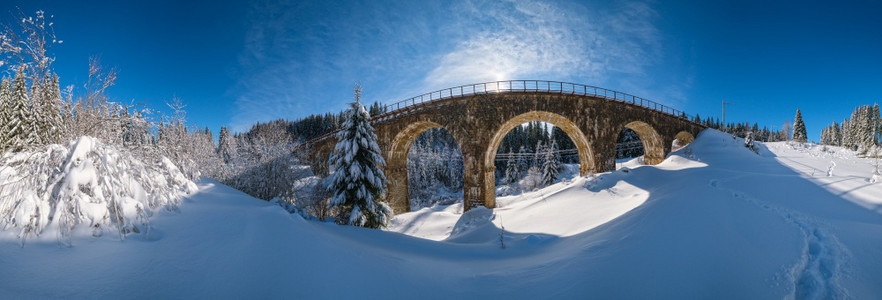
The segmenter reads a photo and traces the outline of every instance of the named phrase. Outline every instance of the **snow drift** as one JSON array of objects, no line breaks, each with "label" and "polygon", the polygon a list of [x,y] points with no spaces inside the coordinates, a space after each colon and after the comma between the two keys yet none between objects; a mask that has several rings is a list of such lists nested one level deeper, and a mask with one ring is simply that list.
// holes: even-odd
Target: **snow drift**
[{"label": "snow drift", "polygon": [[50,228],[57,232],[58,240],[69,245],[71,237],[78,225],[85,225],[93,236],[100,236],[105,232],[113,231],[123,240],[127,234],[146,232],[150,230],[149,218],[155,209],[177,210],[183,196],[197,191],[196,185],[185,177],[171,161],[164,157],[158,158],[156,162],[143,162],[127,152],[103,144],[94,138],[84,136],[71,143],[69,147],[50,145],[43,151],[26,151],[15,153],[8,153],[0,159],[0,228],[17,231],[17,237],[23,245],[27,238],[41,235],[45,231]]},{"label": "snow drift", "polygon": [[[841,151],[834,154],[780,144],[761,144],[759,155],[745,148],[742,141],[709,129],[688,146],[676,152],[657,166],[628,166],[616,171],[578,178],[524,194],[498,198],[501,208],[461,211],[461,204],[439,205],[394,217],[390,228],[407,234],[310,221],[210,180],[199,182],[199,192],[185,198],[186,210],[179,214],[158,213],[151,219],[154,238],[131,237],[127,242],[86,238],[74,248],[64,248],[51,241],[35,240],[22,250],[10,235],[0,235],[0,294],[7,298],[248,298],[341,299],[359,298],[520,299],[576,298],[625,299],[876,299],[882,294],[882,186],[868,183],[872,162]],[[838,164],[831,178],[824,171],[833,159]]]}]

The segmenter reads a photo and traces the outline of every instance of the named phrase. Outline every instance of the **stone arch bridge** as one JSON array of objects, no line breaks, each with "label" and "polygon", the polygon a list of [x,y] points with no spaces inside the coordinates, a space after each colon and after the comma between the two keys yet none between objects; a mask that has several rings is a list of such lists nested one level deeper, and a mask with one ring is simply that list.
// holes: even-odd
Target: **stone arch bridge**
[{"label": "stone arch bridge", "polygon": [[[384,171],[388,178],[387,200],[396,213],[406,212],[410,209],[406,166],[407,154],[412,144],[421,133],[433,128],[444,128],[456,139],[463,157],[464,197],[465,210],[481,205],[491,208],[495,207],[495,156],[501,140],[509,131],[523,123],[531,121],[543,121],[561,128],[577,146],[581,175],[615,169],[616,142],[619,134],[625,127],[634,130],[644,145],[644,163],[656,164],[664,160],[676,138],[682,144],[691,142],[704,127],[694,122],[683,112],[649,100],[616,91],[580,84],[534,80],[515,80],[473,84],[436,91],[388,105],[386,113],[371,117],[380,148],[387,164]],[[328,159],[337,141],[332,132],[298,146],[294,151],[301,155],[307,155],[315,174],[323,176],[328,174]]]}]

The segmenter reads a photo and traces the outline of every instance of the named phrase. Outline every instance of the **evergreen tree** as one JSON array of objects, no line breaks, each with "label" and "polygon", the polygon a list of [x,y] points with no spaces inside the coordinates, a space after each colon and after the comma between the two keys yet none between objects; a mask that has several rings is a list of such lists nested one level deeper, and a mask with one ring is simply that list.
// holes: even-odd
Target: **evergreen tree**
[{"label": "evergreen tree", "polygon": [[29,105],[26,82],[24,74],[24,68],[22,67],[17,71],[12,84],[10,99],[10,105],[7,125],[7,131],[10,136],[10,144],[13,151],[18,151],[32,144],[35,140],[34,135],[32,112]]},{"label": "evergreen tree", "polygon": [[559,172],[559,163],[560,159],[556,143],[553,140],[548,147],[545,147],[545,150],[542,168],[542,179],[543,185],[548,185],[552,183],[557,179]]},{"label": "evergreen tree", "polygon": [[852,144],[851,133],[851,127],[849,119],[844,119],[842,123],[841,124],[841,128],[840,132],[841,136],[840,142],[840,146],[850,149],[851,149]]},{"label": "evergreen tree", "polygon": [[527,160],[528,149],[523,145],[519,147],[517,159],[517,163],[519,174],[518,178],[522,177],[528,169],[530,165]]},{"label": "evergreen tree", "polygon": [[840,125],[838,124],[834,121],[832,125],[831,126],[831,137],[832,145],[839,146],[843,145],[842,144],[842,139]]},{"label": "evergreen tree", "polygon": [[0,83],[0,153],[1,153],[12,146],[12,138],[9,126],[11,115],[12,104],[11,95],[11,83],[5,76]]},{"label": "evergreen tree", "polygon": [[796,114],[794,122],[793,133],[793,141],[803,143],[807,142],[807,134],[804,122],[803,122],[800,109],[798,107]]},{"label": "evergreen tree", "polygon": [[826,127],[821,130],[820,141],[819,143],[822,145],[829,145],[831,144],[830,131],[830,127]]},{"label": "evergreen tree", "polygon": [[233,148],[232,144],[234,141],[231,137],[229,132],[226,126],[221,126],[219,137],[218,153],[220,157],[224,163],[229,164],[232,162],[233,152]]},{"label": "evergreen tree", "polygon": [[509,184],[517,181],[520,176],[520,172],[517,159],[512,151],[508,151],[508,158],[506,161],[505,176],[503,182],[505,184]]},{"label": "evergreen tree", "polygon": [[873,106],[873,110],[872,114],[873,124],[875,125],[873,129],[875,133],[874,136],[874,141],[877,146],[882,143],[882,115],[879,110],[879,103],[875,103]]},{"label": "evergreen tree", "polygon": [[44,139],[46,143],[60,143],[63,130],[63,117],[61,109],[62,101],[58,75],[53,73],[50,77],[46,79],[46,85],[43,89],[42,98],[43,100],[41,109],[39,113],[44,114],[44,126],[45,130],[44,135]]},{"label": "evergreen tree", "polygon": [[872,107],[867,105],[859,107],[857,110],[858,118],[855,122],[857,136],[856,140],[859,153],[866,154],[875,146],[875,141],[876,129],[874,112]]},{"label": "evergreen tree", "polygon": [[546,147],[543,143],[542,141],[537,141],[535,148],[535,152],[533,154],[533,158],[530,165],[533,166],[538,167],[536,168],[540,167],[545,164],[544,163]]},{"label": "evergreen tree", "polygon": [[351,103],[351,109],[346,112],[345,119],[341,131],[337,133],[337,143],[330,159],[330,168],[334,171],[330,188],[335,193],[329,205],[342,207],[343,212],[337,222],[358,226],[373,228],[385,227],[393,213],[390,207],[382,201],[385,196],[385,188],[386,178],[379,166],[384,166],[385,162],[380,153],[376,135],[369,122],[370,117],[367,111],[360,102],[361,88],[357,85],[355,89],[355,102]]}]

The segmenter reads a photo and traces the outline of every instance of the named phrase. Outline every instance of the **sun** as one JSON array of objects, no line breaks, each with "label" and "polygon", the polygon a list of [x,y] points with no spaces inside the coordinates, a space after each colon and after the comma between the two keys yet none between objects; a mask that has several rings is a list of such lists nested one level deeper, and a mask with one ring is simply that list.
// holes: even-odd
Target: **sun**
[{"label": "sun", "polygon": [[495,72],[493,77],[495,81],[501,81],[506,79],[507,75],[503,72]]}]

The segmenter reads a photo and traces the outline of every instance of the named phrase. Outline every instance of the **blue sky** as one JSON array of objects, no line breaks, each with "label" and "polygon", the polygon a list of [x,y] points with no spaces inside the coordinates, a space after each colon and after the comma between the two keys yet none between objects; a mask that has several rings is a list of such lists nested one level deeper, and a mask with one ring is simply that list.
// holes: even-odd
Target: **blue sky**
[{"label": "blue sky", "polygon": [[119,70],[118,84],[108,92],[117,101],[165,109],[165,103],[177,95],[186,105],[190,123],[217,131],[223,123],[241,132],[256,122],[280,118],[293,119],[315,113],[335,112],[345,108],[355,81],[362,81],[366,101],[393,102],[429,91],[464,84],[503,79],[544,79],[584,83],[622,91],[655,100],[694,114],[719,117],[721,100],[735,102],[727,110],[727,120],[757,122],[777,129],[801,107],[811,138],[817,140],[822,126],[847,117],[855,106],[881,101],[877,88],[882,86],[882,4],[877,1],[735,1],[282,1],[271,0],[241,1],[38,1],[6,0],[0,6],[3,23],[15,22],[10,12],[43,10],[53,18],[57,36],[65,42],[53,48],[63,84],[82,84],[87,74],[88,56],[100,56],[104,65]]}]

